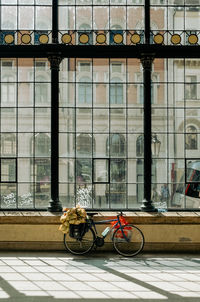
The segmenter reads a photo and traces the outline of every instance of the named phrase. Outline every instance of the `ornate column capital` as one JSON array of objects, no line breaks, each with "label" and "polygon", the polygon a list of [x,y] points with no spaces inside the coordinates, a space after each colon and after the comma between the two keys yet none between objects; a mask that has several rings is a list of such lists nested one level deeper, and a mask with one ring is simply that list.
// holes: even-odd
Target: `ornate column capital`
[{"label": "ornate column capital", "polygon": [[50,69],[60,70],[59,69],[59,67],[62,60],[63,58],[59,55],[61,54],[49,54],[48,59],[50,63]]},{"label": "ornate column capital", "polygon": [[140,60],[143,67],[143,69],[148,70],[150,70],[151,72],[152,68],[152,64],[154,60],[154,55],[152,54],[141,54],[141,56]]}]

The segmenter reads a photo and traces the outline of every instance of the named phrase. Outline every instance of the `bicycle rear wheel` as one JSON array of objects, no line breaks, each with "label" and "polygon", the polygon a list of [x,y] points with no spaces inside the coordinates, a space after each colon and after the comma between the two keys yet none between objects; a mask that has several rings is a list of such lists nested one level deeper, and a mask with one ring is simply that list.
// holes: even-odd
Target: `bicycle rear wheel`
[{"label": "bicycle rear wheel", "polygon": [[[135,226],[131,225],[125,225],[120,228],[116,229],[116,230],[113,235],[113,241],[114,247],[118,253],[124,256],[129,257],[134,256],[141,252],[144,246],[144,236],[141,230]],[[127,241],[123,234],[124,233],[127,238]]]},{"label": "bicycle rear wheel", "polygon": [[81,240],[70,237],[69,234],[64,234],[64,244],[66,249],[73,254],[78,255],[82,255],[87,253],[93,248],[95,239],[95,235],[93,230],[91,229],[89,229],[84,235]]}]

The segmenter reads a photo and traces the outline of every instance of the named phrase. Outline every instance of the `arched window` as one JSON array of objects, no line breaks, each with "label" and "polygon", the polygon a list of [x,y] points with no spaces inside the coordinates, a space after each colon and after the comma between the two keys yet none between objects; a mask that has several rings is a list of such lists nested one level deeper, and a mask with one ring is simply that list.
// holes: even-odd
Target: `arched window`
[{"label": "arched window", "polygon": [[197,131],[196,127],[192,126],[188,126],[186,129],[186,131],[185,146],[187,150],[196,150],[197,148]]},{"label": "arched window", "polygon": [[114,78],[111,80],[112,84],[110,84],[110,104],[123,104],[123,84],[120,82],[122,82],[120,78]]},{"label": "arched window", "polygon": [[95,141],[92,137],[92,135],[88,134],[80,134],[77,136],[76,145],[77,156],[87,156],[92,154],[92,143],[95,152]]},{"label": "arched window", "polygon": [[107,151],[107,155],[109,155],[109,149],[110,151],[110,156],[125,156],[125,139],[123,135],[121,134],[111,134],[110,139],[110,143],[108,137],[106,144]]},{"label": "arched window", "polygon": [[88,77],[82,77],[78,86],[78,98],[79,104],[91,104],[92,102],[92,86],[91,79]]},{"label": "arched window", "polygon": [[35,156],[42,156],[47,157],[45,156],[50,156],[51,144],[50,137],[46,134],[43,133],[39,133],[35,135]]}]

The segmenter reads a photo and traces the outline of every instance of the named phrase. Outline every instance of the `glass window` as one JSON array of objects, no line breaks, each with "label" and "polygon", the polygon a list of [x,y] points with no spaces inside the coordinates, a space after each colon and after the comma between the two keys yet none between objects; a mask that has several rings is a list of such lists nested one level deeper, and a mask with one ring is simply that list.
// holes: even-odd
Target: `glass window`
[{"label": "glass window", "polygon": [[15,182],[17,181],[16,172],[16,159],[1,159],[0,163],[1,165],[1,182]]},{"label": "glass window", "polygon": [[3,133],[1,135],[1,156],[6,157],[10,156],[14,156],[16,153],[16,136],[15,134]]},{"label": "glass window", "polygon": [[123,84],[119,82],[121,82],[122,81],[118,78],[114,78],[113,80],[112,78],[112,82],[116,82],[111,84],[110,85],[110,104],[123,104]]},{"label": "glass window", "polygon": [[186,76],[185,91],[185,98],[188,100],[196,100],[197,98],[197,76],[195,75],[191,75],[193,76]]},{"label": "glass window", "polygon": [[39,133],[35,135],[35,156],[50,156],[51,146],[50,136],[46,134],[42,133]]},{"label": "glass window", "polygon": [[185,146],[187,150],[196,150],[197,148],[197,129],[193,126],[188,126],[186,130],[187,134],[186,132],[186,139]]},{"label": "glass window", "polygon": [[112,134],[110,137],[110,143],[108,138],[107,140],[107,155],[108,155],[110,151],[110,156],[125,156],[125,137],[123,135],[119,134]]},{"label": "glass window", "polygon": [[92,102],[92,86],[90,78],[86,77],[82,77],[80,80],[80,83],[78,85],[78,98],[79,104],[91,104]]}]

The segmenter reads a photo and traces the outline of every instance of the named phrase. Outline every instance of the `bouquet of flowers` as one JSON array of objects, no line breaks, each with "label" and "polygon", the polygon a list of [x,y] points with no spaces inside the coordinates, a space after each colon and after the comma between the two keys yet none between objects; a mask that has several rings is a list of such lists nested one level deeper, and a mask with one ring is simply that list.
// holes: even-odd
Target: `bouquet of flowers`
[{"label": "bouquet of flowers", "polygon": [[78,204],[76,207],[69,209],[67,209],[67,208],[63,210],[64,212],[60,219],[61,223],[62,223],[58,229],[64,233],[69,233],[70,224],[77,225],[81,224],[86,222],[87,213],[86,213],[85,209],[81,208]]}]

